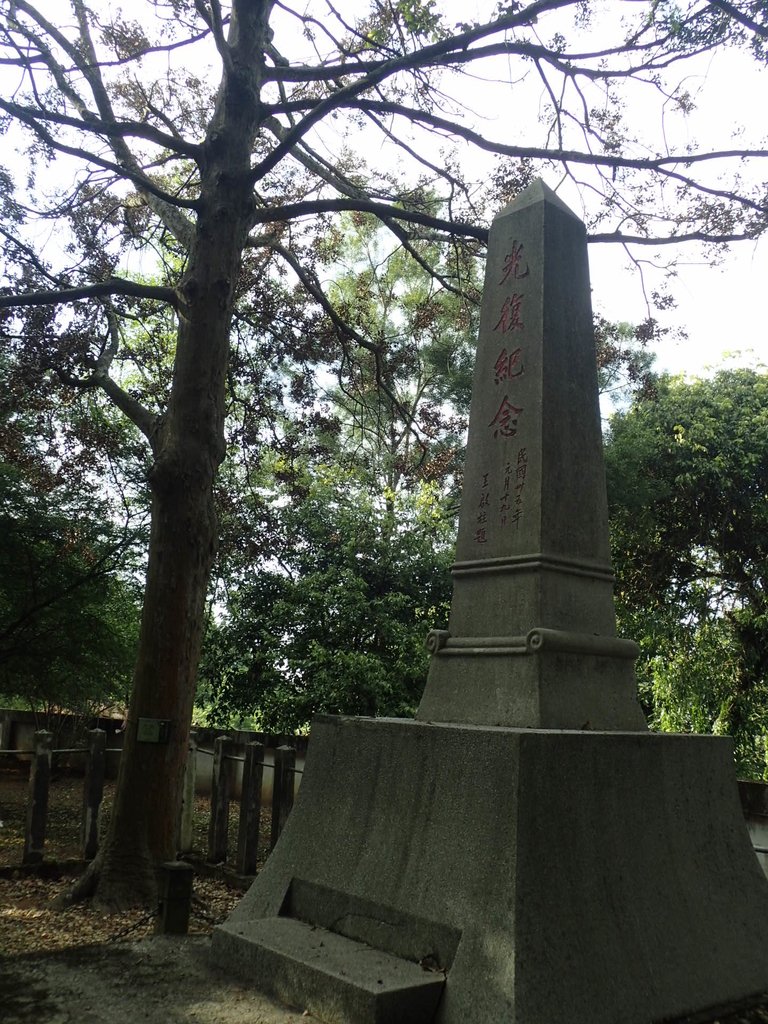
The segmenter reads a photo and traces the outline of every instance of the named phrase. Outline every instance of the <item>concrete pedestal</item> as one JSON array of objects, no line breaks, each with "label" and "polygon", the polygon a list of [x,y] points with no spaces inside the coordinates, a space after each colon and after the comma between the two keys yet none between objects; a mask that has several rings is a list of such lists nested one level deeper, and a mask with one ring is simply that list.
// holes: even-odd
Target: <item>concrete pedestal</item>
[{"label": "concrete pedestal", "polygon": [[418,711],[418,720],[461,723],[466,722],[484,726],[509,726],[541,729],[647,731],[647,725],[635,692],[637,688],[634,666],[639,650],[635,643],[617,638],[538,628],[521,637],[453,637],[446,631],[432,631],[427,640],[432,653],[429,677]]},{"label": "concrete pedestal", "polygon": [[[324,717],[314,723],[303,785],[281,840],[252,888],[213,938],[213,958],[260,988],[331,1021],[417,1021],[441,1024],[640,1024],[673,1019],[760,995],[768,989],[768,887],[751,848],[739,804],[729,740],[710,737],[520,729]],[[434,1012],[423,987],[374,957],[371,978],[333,980],[316,961],[324,947],[321,929],[344,938],[370,958],[370,948],[397,960],[421,965],[426,979],[444,973],[445,985]],[[290,934],[282,944],[263,939],[269,917]],[[360,1001],[333,994],[351,986],[361,993]],[[377,988],[387,988],[387,1000],[375,1000]],[[286,919],[314,926],[295,929]]]}]

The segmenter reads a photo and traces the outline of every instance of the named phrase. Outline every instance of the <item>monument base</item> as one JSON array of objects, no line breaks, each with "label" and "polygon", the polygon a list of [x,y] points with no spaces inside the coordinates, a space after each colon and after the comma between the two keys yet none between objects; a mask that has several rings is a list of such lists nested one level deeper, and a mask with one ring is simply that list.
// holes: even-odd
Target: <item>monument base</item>
[{"label": "monument base", "polygon": [[304,780],[284,833],[257,881],[213,937],[214,960],[287,1003],[307,1008],[325,1021],[435,1024],[601,1024],[666,1021],[758,997],[768,989],[768,886],[752,850],[738,800],[729,740],[711,737],[514,729],[323,716],[314,722]]},{"label": "monument base", "polygon": [[632,641],[538,627],[522,637],[452,637],[445,631],[433,631],[426,642],[432,653],[428,680],[417,714],[418,720],[540,729],[647,731],[647,724],[637,697],[637,684],[634,666],[640,648]]}]

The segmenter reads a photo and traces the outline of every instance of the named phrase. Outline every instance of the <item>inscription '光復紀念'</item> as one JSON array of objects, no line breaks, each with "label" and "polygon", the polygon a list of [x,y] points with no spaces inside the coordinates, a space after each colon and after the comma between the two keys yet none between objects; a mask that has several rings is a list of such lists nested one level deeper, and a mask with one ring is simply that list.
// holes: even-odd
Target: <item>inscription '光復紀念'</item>
[{"label": "inscription '\u5149\u5fa9\u7d00\u5ff5'", "polygon": [[522,301],[525,295],[514,293],[505,297],[498,321],[494,327],[494,331],[504,334],[516,330],[520,330],[524,328],[524,324],[521,318],[522,312]]},{"label": "inscription '\u5149\u5fa9\u7d00\u5ff5'", "polygon": [[519,347],[509,353],[506,348],[502,348],[496,360],[494,367],[495,376],[494,381],[496,385],[505,380],[512,380],[522,375],[524,371],[524,367],[521,361],[522,349]]},{"label": "inscription '\u5149\u5fa9\u7d00\u5ff5'", "polygon": [[[499,287],[503,288],[504,298],[498,319],[493,330],[501,335],[524,329],[523,312],[524,292],[509,293],[505,287],[510,280],[522,280],[530,275],[530,268],[524,258],[524,246],[520,241],[512,240],[510,251],[505,255]],[[523,406],[516,404],[505,393],[489,425],[495,438],[511,438],[516,436],[520,417],[524,410]],[[523,348],[519,346],[510,350],[505,347],[501,348],[494,364],[494,385],[504,382],[512,383],[524,373]]]},{"label": "inscription '\u5149\u5fa9\u7d00\u5ff5'", "polygon": [[524,408],[513,405],[506,394],[501,402],[495,415],[489,426],[493,428],[493,437],[513,438],[517,434],[519,418]]},{"label": "inscription '\u5149\u5fa9\u7d00\u5ff5'", "polygon": [[529,268],[527,262],[525,264],[525,269],[523,269],[523,244],[514,239],[511,246],[511,251],[505,255],[502,271],[502,276],[499,285],[503,284],[510,279],[519,280],[528,277],[529,273]]},{"label": "inscription '\u5149\u5fa9\u7d00\u5ff5'", "polygon": [[[523,496],[528,463],[527,447],[520,447],[516,455],[505,460],[503,480],[493,481],[489,472],[483,472],[475,509],[475,543],[482,544],[489,542],[491,528],[518,527],[523,513]],[[503,396],[489,425],[494,438],[506,440],[517,437],[524,408],[519,399],[515,402],[516,383],[525,371],[523,346],[509,347],[505,345],[499,351],[493,365],[493,379],[495,387],[503,383],[510,389]],[[525,258],[523,243],[514,240],[505,256],[498,286],[503,296],[501,307],[493,331],[497,334],[505,335],[524,330],[524,291],[510,291],[509,282],[522,281],[530,275],[530,268]]]}]

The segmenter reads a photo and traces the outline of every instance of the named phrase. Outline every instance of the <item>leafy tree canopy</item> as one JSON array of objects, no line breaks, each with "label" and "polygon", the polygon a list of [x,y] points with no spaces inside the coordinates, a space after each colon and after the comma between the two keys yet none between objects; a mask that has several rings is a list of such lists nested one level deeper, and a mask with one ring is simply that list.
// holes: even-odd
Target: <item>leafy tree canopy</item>
[{"label": "leafy tree canopy", "polygon": [[120,576],[119,569],[131,541],[109,522],[95,518],[99,504],[93,496],[71,495],[64,486],[35,490],[12,465],[0,462],[0,693],[6,698],[15,698],[36,711],[57,707],[88,715],[112,703],[124,703],[129,690],[138,633],[139,608],[135,584]]},{"label": "leafy tree canopy", "polygon": [[421,485],[412,493],[372,492],[370,478],[330,465],[315,465],[305,479],[304,498],[283,504],[278,513],[262,509],[270,524],[271,560],[259,566],[245,565],[243,575],[231,574],[226,585],[226,607],[211,619],[204,647],[198,705],[216,723],[248,716],[261,728],[284,732],[306,727],[317,712],[409,716],[415,711],[426,679],[427,655],[424,642],[429,629],[447,620],[450,591],[449,567],[453,554],[453,532],[434,485]]},{"label": "leafy tree canopy", "polygon": [[62,394],[53,380],[42,388],[28,389],[25,369],[7,351],[0,361],[0,694],[38,711],[59,707],[89,715],[114,701],[124,703],[128,694],[138,632],[138,586],[141,566],[138,553],[145,511],[132,490],[131,472],[135,470],[135,435],[118,416],[92,395]]},{"label": "leafy tree canopy", "polygon": [[618,609],[624,633],[639,640],[645,654],[641,666],[644,699],[655,726],[676,731],[715,731],[735,736],[740,771],[763,777],[767,769],[762,739],[768,731],[768,377],[763,371],[729,370],[701,380],[661,377],[652,397],[637,399],[629,410],[612,417],[606,450]]}]

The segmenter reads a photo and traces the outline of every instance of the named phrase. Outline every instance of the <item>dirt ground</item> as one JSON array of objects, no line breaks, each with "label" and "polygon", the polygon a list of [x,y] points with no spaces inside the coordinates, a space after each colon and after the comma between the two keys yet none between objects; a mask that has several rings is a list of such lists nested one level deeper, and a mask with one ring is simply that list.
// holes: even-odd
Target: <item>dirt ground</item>
[{"label": "dirt ground", "polygon": [[[21,862],[27,779],[21,770],[4,768],[0,773],[0,1020],[5,1024],[217,1024],[291,1024],[314,1021],[310,1015],[282,1007],[214,967],[208,957],[211,928],[227,915],[242,894],[216,879],[196,877],[189,937],[155,936],[153,916],[139,910],[116,915],[105,915],[84,904],[55,910],[52,902],[73,883],[66,863],[79,855],[79,827],[82,780],[65,776],[56,777],[51,786],[46,858],[52,866],[48,877],[37,877],[16,869]],[[206,808],[201,805],[196,832],[201,853],[204,848]]]},{"label": "dirt ground", "polygon": [[191,1024],[295,1024],[317,1020],[309,1015],[282,1007],[211,966],[208,956],[209,938],[205,936],[174,937],[158,936],[137,941],[74,947],[53,954],[38,953],[0,959],[0,1018],[4,1024]]}]

